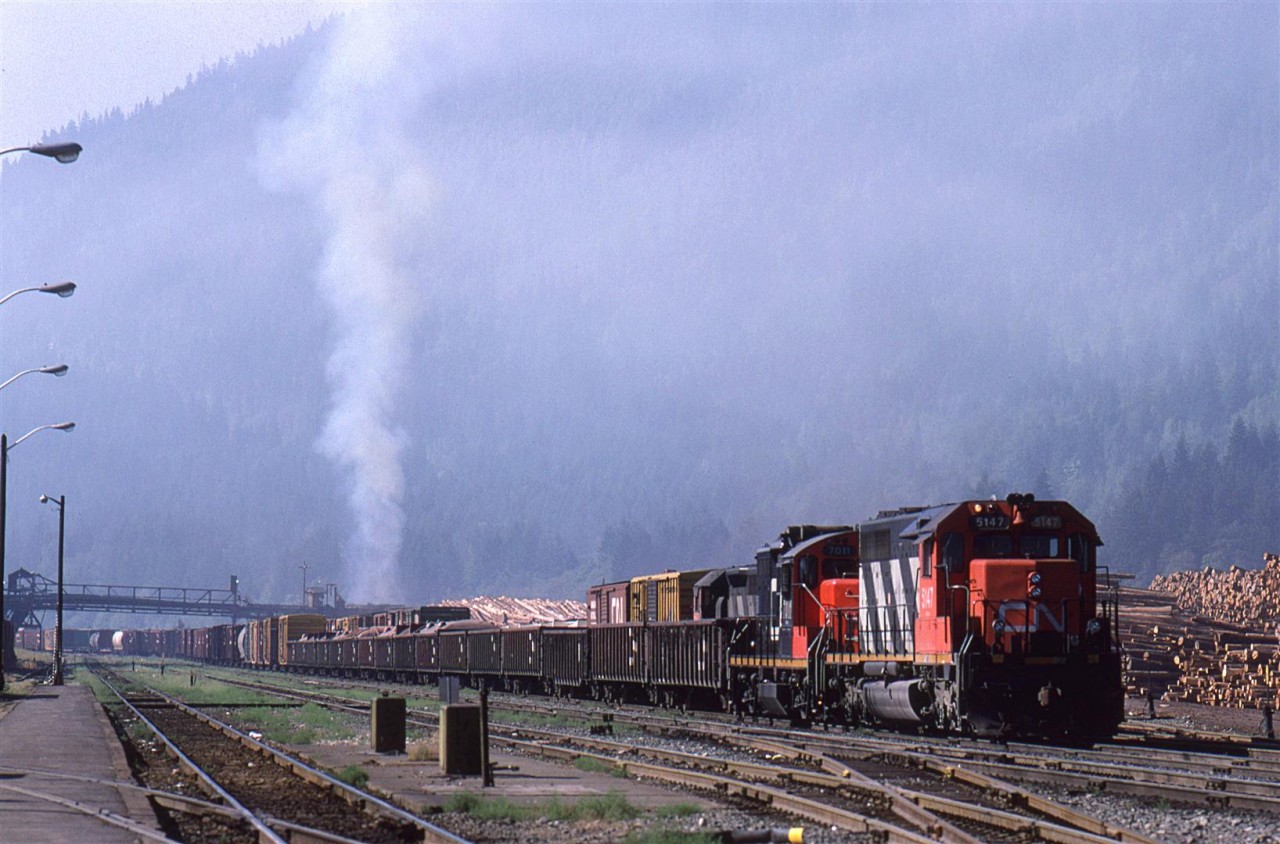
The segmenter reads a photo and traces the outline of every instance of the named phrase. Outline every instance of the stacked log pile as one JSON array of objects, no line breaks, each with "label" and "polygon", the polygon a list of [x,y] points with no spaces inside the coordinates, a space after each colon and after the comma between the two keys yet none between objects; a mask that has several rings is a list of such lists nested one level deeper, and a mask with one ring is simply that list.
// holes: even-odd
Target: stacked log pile
[{"label": "stacked log pile", "polygon": [[445,600],[438,602],[447,606],[464,606],[469,608],[474,618],[502,625],[513,625],[568,622],[586,617],[586,605],[582,601],[527,598],[514,598],[503,596]]},{"label": "stacked log pile", "polygon": [[1160,697],[1178,681],[1179,673],[1176,657],[1177,642],[1186,626],[1186,619],[1177,614],[1173,597],[1157,591],[1123,587],[1118,589],[1119,609],[1119,636],[1124,648],[1123,666],[1127,691],[1130,695],[1145,696],[1149,690],[1155,697]]},{"label": "stacked log pile", "polygon": [[1169,593],[1175,596],[1179,608],[1190,613],[1219,621],[1250,626],[1274,624],[1280,615],[1280,555],[1264,554],[1264,568],[1253,570],[1232,566],[1224,572],[1207,567],[1201,570],[1158,575],[1152,580],[1151,589]]},{"label": "stacked log pile", "polygon": [[1280,556],[1267,554],[1263,570],[1244,570],[1234,566],[1221,572],[1208,569],[1156,577],[1149,590],[1120,589],[1120,635],[1126,649],[1126,682],[1130,694],[1145,695],[1148,691],[1165,699],[1242,708],[1275,707],[1280,683],[1280,641],[1276,622],[1280,619]]}]

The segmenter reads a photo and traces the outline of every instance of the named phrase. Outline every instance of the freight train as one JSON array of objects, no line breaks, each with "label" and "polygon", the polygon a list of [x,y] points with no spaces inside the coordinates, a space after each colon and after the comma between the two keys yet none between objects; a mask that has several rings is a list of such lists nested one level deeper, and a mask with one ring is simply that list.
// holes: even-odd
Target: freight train
[{"label": "freight train", "polygon": [[[473,687],[681,707],[722,709],[746,717],[784,718],[794,722],[906,728],[994,737],[1019,736],[1084,739],[1114,734],[1124,716],[1116,601],[1101,586],[1096,550],[1102,544],[1093,524],[1068,503],[1015,494],[1006,499],[887,510],[858,525],[792,526],[756,553],[754,565],[660,573],[592,587],[587,592],[588,619],[573,624],[502,626],[459,618],[457,608],[424,607],[327,622],[322,616],[298,614],[180,633],[171,655],[261,668],[411,682],[433,682],[450,675]],[[154,645],[156,637],[134,636],[133,641]]]}]

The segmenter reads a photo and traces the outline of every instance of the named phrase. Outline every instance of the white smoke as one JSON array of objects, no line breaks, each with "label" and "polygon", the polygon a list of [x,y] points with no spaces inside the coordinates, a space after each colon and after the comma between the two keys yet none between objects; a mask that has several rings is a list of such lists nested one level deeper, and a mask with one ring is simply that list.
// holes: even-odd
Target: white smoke
[{"label": "white smoke", "polygon": [[401,598],[400,555],[404,517],[405,477],[401,458],[409,438],[396,422],[397,396],[405,388],[409,337],[421,300],[421,281],[413,271],[416,248],[423,242],[432,185],[410,128],[410,118],[421,101],[428,75],[417,66],[424,53],[418,33],[423,23],[409,6],[373,5],[337,21],[328,47],[298,107],[283,121],[265,129],[259,143],[260,173],[269,186],[303,191],[321,216],[326,246],[315,267],[318,291],[330,311],[335,342],[326,365],[331,407],[316,446],[347,473],[355,531],[344,550],[341,588],[351,600],[383,602]]}]

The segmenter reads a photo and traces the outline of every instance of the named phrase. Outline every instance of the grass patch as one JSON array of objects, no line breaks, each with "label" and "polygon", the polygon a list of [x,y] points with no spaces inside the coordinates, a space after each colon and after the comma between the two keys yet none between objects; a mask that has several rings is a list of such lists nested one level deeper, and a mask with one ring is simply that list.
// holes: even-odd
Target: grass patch
[{"label": "grass patch", "polygon": [[591,723],[591,719],[583,716],[572,716],[565,714],[550,714],[534,712],[506,711],[497,711],[497,707],[490,707],[490,718],[495,722],[499,722],[506,726],[545,727],[559,727],[578,726]]},{"label": "grass patch", "polygon": [[86,685],[90,687],[99,703],[104,704],[119,704],[119,700],[106,686],[98,677],[90,672],[86,671],[76,676],[76,680],[77,684]]},{"label": "grass patch", "polygon": [[580,756],[575,760],[574,765],[578,770],[590,773],[605,773],[611,776],[623,778],[627,776],[626,771],[621,767],[594,757]]},{"label": "grass patch", "polygon": [[136,745],[140,745],[144,742],[152,741],[155,737],[153,732],[145,723],[140,720],[133,720],[128,723],[126,730],[130,738]]},{"label": "grass patch", "polygon": [[414,762],[427,762],[438,761],[439,757],[438,741],[434,742],[427,740],[408,745],[407,751],[408,759]]},{"label": "grass patch", "polygon": [[139,664],[135,674],[137,681],[190,704],[202,706],[215,706],[227,704],[279,703],[278,697],[230,685],[210,677],[203,671],[194,671],[189,666],[177,667],[167,664],[164,675],[160,674],[159,664]]},{"label": "grass patch", "polygon": [[350,765],[335,774],[336,778],[345,783],[357,789],[364,789],[368,782],[369,777],[367,771],[356,765]]},{"label": "grass patch", "polygon": [[342,740],[354,737],[355,733],[343,715],[333,712],[313,703],[308,703],[299,707],[283,708],[252,707],[239,710],[236,717],[239,722],[251,725],[262,733],[265,739],[282,744],[312,744],[319,740]]}]

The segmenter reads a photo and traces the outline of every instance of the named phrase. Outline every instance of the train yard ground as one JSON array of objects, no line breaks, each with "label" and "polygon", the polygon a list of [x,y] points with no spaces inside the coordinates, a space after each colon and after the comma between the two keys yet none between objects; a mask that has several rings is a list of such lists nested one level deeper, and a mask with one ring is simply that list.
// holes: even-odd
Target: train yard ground
[{"label": "train yard ground", "polygon": [[[156,691],[183,697],[211,715],[390,801],[458,840],[482,842],[726,841],[722,833],[806,828],[805,841],[1141,841],[1250,844],[1280,841],[1280,754],[1259,740],[1259,713],[1157,702],[1156,719],[1149,718],[1145,701],[1130,700],[1130,724],[1115,747],[1069,749],[921,738],[878,733],[771,730],[769,724],[733,725],[714,718],[492,695],[494,788],[482,788],[480,779],[441,775],[436,754],[434,687],[392,688],[409,699],[409,753],[376,755],[369,747],[367,704],[382,686],[180,664],[118,658],[113,665],[144,713],[171,710],[152,696]],[[115,719],[114,729],[91,694],[86,668],[76,667],[76,686],[28,686],[0,708],[0,841],[239,840],[224,830],[205,834],[225,813],[212,809],[158,817],[147,797],[133,778],[147,775],[141,786],[208,801],[152,736],[119,704],[104,704]],[[1141,777],[1121,769],[1150,769]],[[984,777],[1007,785],[984,787]],[[64,777],[36,776],[51,769]],[[349,840],[379,840],[356,833]]]}]

